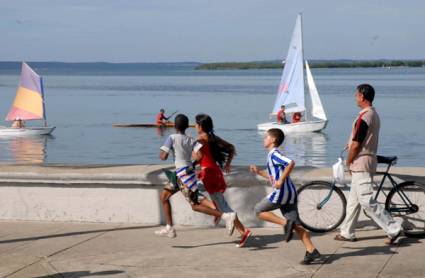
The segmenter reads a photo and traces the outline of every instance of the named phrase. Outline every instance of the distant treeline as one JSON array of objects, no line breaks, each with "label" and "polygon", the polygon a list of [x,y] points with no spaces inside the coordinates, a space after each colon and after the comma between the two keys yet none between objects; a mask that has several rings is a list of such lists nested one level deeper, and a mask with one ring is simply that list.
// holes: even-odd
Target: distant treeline
[{"label": "distant treeline", "polygon": [[[47,74],[58,75],[62,74],[67,75],[83,75],[87,74],[104,75],[120,75],[147,74],[151,73],[184,70],[192,70],[201,63],[193,62],[161,63],[119,63],[97,62],[77,62],[73,63],[65,62],[27,62],[34,70],[40,74]],[[0,74],[19,74],[22,62],[14,61],[0,61]]]},{"label": "distant treeline", "polygon": [[[309,62],[310,67],[315,68],[365,68],[388,67],[425,67],[425,60],[313,60]],[[272,69],[283,68],[284,63],[277,61],[263,61],[259,62],[234,62],[212,63],[201,64],[194,69],[199,70],[215,70],[238,69],[242,70],[251,69]]]}]

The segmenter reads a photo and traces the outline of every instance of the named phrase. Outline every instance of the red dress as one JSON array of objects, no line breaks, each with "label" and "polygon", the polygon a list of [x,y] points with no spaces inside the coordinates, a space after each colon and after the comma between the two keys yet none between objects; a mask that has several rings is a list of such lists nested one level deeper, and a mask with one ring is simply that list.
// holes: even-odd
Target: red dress
[{"label": "red dress", "polygon": [[200,161],[201,171],[199,174],[199,178],[203,183],[207,192],[211,194],[218,192],[223,193],[227,186],[224,179],[223,172],[214,159],[210,151],[209,144],[205,143],[200,150],[203,155]]}]

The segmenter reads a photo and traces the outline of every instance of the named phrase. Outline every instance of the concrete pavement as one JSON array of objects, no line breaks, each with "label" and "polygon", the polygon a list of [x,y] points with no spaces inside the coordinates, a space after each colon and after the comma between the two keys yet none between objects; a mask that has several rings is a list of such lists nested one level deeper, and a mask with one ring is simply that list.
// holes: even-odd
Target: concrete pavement
[{"label": "concrete pavement", "polygon": [[425,277],[425,271],[425,245],[423,239],[401,237],[397,245],[389,247],[384,244],[385,234],[380,230],[376,230],[370,221],[362,221],[357,235],[359,242],[338,242],[333,240],[335,233],[315,234],[312,239],[323,256],[323,260],[314,265],[304,266],[299,264],[305,251],[300,241],[295,239],[288,243],[282,242],[281,228],[253,228],[254,235],[243,249],[236,248],[237,236],[229,237],[223,228],[178,227],[178,236],[174,239],[156,237],[153,232],[159,227],[116,224],[89,224],[34,222],[0,222],[0,277],[7,277],[196,277],[377,277]]}]

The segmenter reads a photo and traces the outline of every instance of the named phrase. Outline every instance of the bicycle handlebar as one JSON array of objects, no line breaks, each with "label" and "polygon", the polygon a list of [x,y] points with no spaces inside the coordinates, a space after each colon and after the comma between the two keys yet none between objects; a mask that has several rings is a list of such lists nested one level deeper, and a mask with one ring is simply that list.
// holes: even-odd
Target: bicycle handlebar
[{"label": "bicycle handlebar", "polygon": [[344,153],[348,148],[348,146],[345,146],[344,148],[340,153],[339,157],[342,158]]}]

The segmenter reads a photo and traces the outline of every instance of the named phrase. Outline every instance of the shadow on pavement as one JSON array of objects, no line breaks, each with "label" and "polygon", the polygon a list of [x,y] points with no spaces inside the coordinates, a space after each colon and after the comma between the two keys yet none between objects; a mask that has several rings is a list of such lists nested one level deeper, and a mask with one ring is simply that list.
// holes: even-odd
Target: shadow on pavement
[{"label": "shadow on pavement", "polygon": [[[342,258],[347,257],[359,256],[374,255],[380,255],[397,254],[399,253],[390,249],[396,247],[401,247],[401,248],[409,246],[416,243],[422,243],[416,238],[400,238],[396,244],[390,246],[388,245],[377,246],[357,247],[352,247],[344,246],[340,249],[350,250],[354,251],[337,254],[322,254],[323,260],[322,264],[329,264]],[[387,238],[385,237],[378,236],[380,237],[371,237],[363,238],[360,240],[383,238]],[[357,243],[352,243],[350,244],[354,245]]]},{"label": "shadow on pavement", "polygon": [[248,250],[252,251],[256,251],[268,249],[274,249],[279,247],[271,246],[267,246],[270,244],[278,243],[279,242],[283,242],[283,234],[276,234],[274,235],[255,235],[250,238],[247,242],[245,246],[247,248],[251,248]]},{"label": "shadow on pavement", "polygon": [[[274,235],[254,235],[249,238],[244,248],[248,249],[251,251],[255,251],[268,249],[272,249],[279,248],[274,246],[271,247],[267,245],[276,243],[284,241],[283,240],[283,235],[281,234],[276,234]],[[221,242],[205,244],[198,245],[182,246],[172,246],[173,248],[177,248],[188,249],[202,247],[220,245],[230,244],[234,244],[236,245],[239,241],[237,240],[235,241]]]},{"label": "shadow on pavement", "polygon": [[108,271],[100,271],[96,272],[86,271],[81,271],[65,272],[53,274],[51,275],[41,276],[33,277],[36,278],[74,278],[92,276],[103,276],[124,273],[124,271],[118,270],[110,270]]},{"label": "shadow on pavement", "polygon": [[[272,247],[267,246],[267,245],[275,243],[282,242],[283,240],[283,234],[277,234],[273,235],[252,235],[248,240],[246,243],[244,248],[248,249],[251,251],[255,251],[268,249],[272,249],[279,248],[274,246]],[[239,239],[235,241],[221,242],[205,244],[198,245],[182,246],[171,246],[174,248],[179,248],[186,249],[202,247],[220,245],[231,244],[235,244],[235,245],[239,243]]]},{"label": "shadow on pavement", "polygon": [[103,229],[84,231],[73,232],[56,234],[47,235],[31,237],[5,240],[0,241],[0,244],[13,243],[17,242],[30,241],[43,239],[47,239],[60,237],[64,237],[80,235],[95,233],[98,233],[115,231],[132,230],[150,228],[157,226],[155,225],[153,226],[142,226],[126,227]]},{"label": "shadow on pavement", "polygon": [[173,245],[172,248],[189,249],[202,247],[213,246],[220,245],[235,244],[235,245],[239,242],[237,241],[229,241],[225,242],[220,242],[204,244],[196,245]]}]

